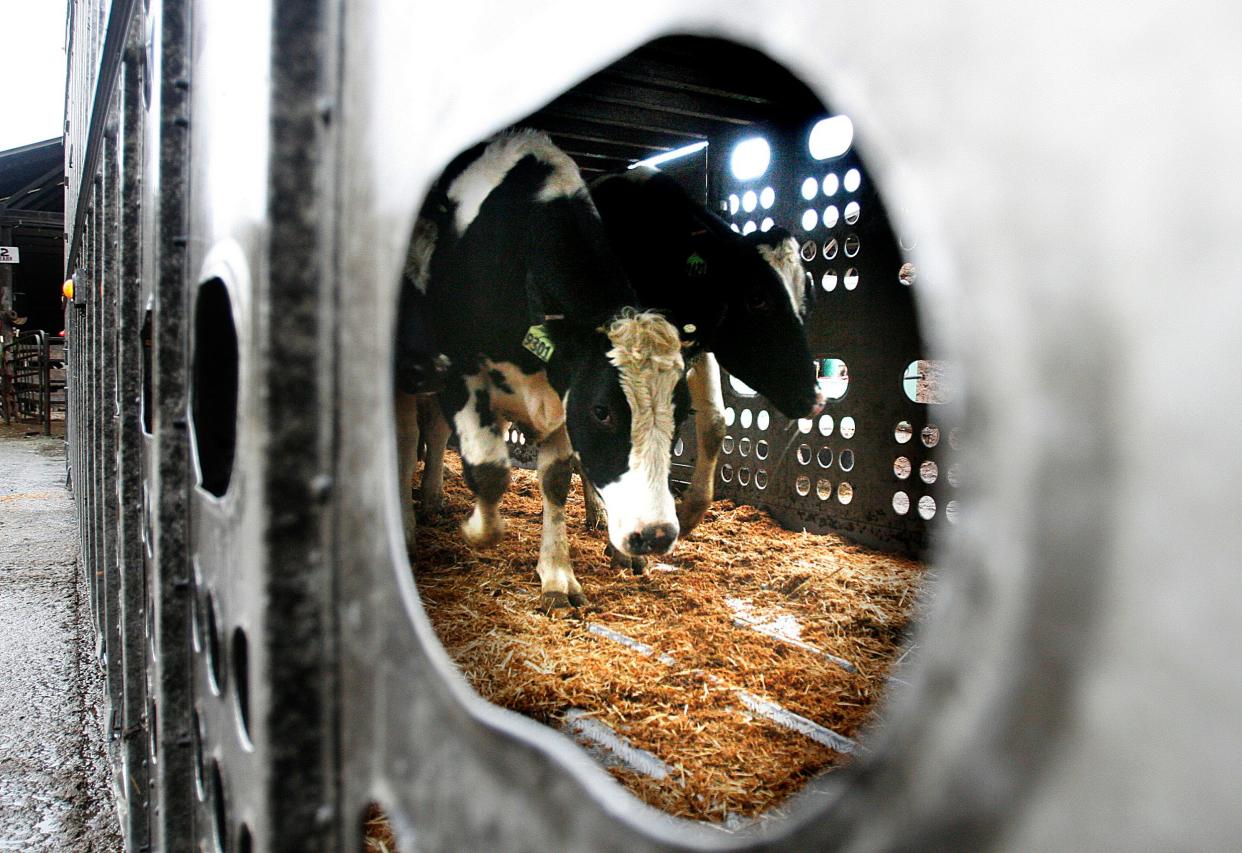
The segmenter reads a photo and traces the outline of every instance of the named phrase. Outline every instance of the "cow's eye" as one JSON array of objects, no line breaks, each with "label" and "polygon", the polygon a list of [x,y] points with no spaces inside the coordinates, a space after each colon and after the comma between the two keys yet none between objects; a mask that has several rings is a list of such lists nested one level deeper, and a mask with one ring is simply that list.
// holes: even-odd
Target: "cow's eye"
[{"label": "cow's eye", "polygon": [[766,295],[761,292],[753,292],[748,296],[747,303],[748,307],[754,309],[761,309],[766,307],[767,302]]},{"label": "cow's eye", "polygon": [[592,408],[592,413],[595,419],[601,424],[608,425],[612,424],[612,413],[607,406],[597,405]]}]

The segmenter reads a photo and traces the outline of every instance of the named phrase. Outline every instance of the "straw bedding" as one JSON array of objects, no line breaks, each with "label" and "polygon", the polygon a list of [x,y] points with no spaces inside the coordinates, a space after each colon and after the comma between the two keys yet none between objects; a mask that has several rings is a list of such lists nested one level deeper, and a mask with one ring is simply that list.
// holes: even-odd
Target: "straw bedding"
[{"label": "straw bedding", "polygon": [[[923,567],[918,562],[861,548],[838,537],[786,531],[761,510],[718,500],[700,526],[659,564],[650,560],[643,576],[612,568],[604,553],[605,533],[584,531],[581,493],[576,480],[567,509],[574,569],[590,602],[585,607],[546,613],[539,611],[538,558],[542,504],[535,472],[516,469],[502,508],[508,525],[506,538],[492,550],[472,552],[456,529],[472,507],[456,457],[449,453],[444,515],[421,522],[413,562],[418,590],[438,635],[468,681],[484,698],[562,730],[571,708],[607,725],[634,747],[654,755],[669,771],[662,780],[618,765],[606,769],[637,797],[678,817],[716,822],[754,817],[769,812],[813,777],[846,763],[849,757],[749,710],[742,696],[760,697],[847,738],[856,738],[882,694],[912,612]],[[394,848],[378,815],[367,830],[385,850]],[[618,634],[644,645],[639,651],[610,637]],[[845,669],[831,657],[846,660],[855,671]]]},{"label": "straw bedding", "polygon": [[[741,691],[765,699],[846,737],[856,737],[883,690],[913,607],[922,566],[914,561],[863,549],[840,538],[786,531],[760,510],[719,500],[696,530],[661,565],[651,561],[642,577],[609,566],[603,533],[584,531],[581,494],[576,482],[567,509],[575,571],[590,602],[585,607],[547,613],[539,611],[538,558],[542,504],[535,472],[517,469],[502,508],[509,527],[504,542],[489,551],[470,551],[457,528],[472,506],[455,457],[449,453],[444,515],[421,522],[413,562],[417,587],[439,637],[471,685],[486,699],[560,729],[570,708],[583,711],[663,762],[670,772],[661,780],[616,765],[608,770],[639,798],[672,814],[696,820],[723,821],[727,816],[752,817],[772,808],[817,774],[849,758],[746,709]],[[650,647],[638,651],[609,637],[610,630]],[[791,643],[754,630],[739,619],[766,626]],[[851,663],[852,673],[817,650]]]}]

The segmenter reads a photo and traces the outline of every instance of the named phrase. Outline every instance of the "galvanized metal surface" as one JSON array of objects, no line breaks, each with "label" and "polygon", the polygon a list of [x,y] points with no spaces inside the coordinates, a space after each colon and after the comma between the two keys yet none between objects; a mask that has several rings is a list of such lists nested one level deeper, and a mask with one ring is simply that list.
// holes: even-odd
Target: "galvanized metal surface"
[{"label": "galvanized metal surface", "polygon": [[[1238,469],[1227,425],[1238,421],[1239,380],[1230,371],[1242,310],[1232,277],[1240,128],[1227,109],[1240,69],[1233,20],[1226,8],[1190,6],[1168,27],[1154,6],[1111,9],[789,4],[627,4],[588,34],[567,1],[510,7],[397,3],[213,5],[151,2],[160,68],[145,117],[142,295],[124,311],[152,309],[153,434],[143,438],[150,709],[136,724],[153,728],[151,838],[168,850],[198,842],[255,850],[355,847],[368,803],[387,808],[407,846],[421,849],[1048,848],[1136,845],[1222,848],[1236,838],[1241,691],[1228,652],[1240,639],[1230,494]],[[918,330],[929,349],[962,365],[963,398],[937,418],[942,434],[964,422],[961,525],[940,530],[940,593],[871,750],[777,821],[735,838],[671,821],[630,799],[566,737],[486,705],[467,688],[434,637],[408,573],[395,498],[387,339],[411,222],[428,182],[461,147],[532,112],[613,59],[668,31],[710,32],[761,47],[855,121],[869,186],[901,234],[916,234]],[[133,346],[109,344],[111,297],[131,248],[116,243],[118,173],[105,169],[71,182],[81,297],[70,310],[72,464],[84,552],[103,649],[116,669],[130,563],[117,563],[117,518],[133,512],[132,489],[109,502],[134,424],[115,432],[115,364],[131,406]],[[237,448],[229,489],[219,499],[194,485],[196,459],[188,451],[192,311],[201,282],[222,281],[237,334]],[[878,523],[867,490],[892,487],[891,411],[860,391],[855,482],[859,526]],[[78,135],[94,81],[87,22],[98,7],[76,3],[69,115]],[[880,304],[857,324],[852,383],[886,333]],[[1197,214],[1173,243],[1148,238],[1188,208]],[[135,714],[122,674],[113,676],[114,702]],[[1190,139],[1196,147],[1179,174],[1168,165]],[[1165,732],[1166,749],[1144,746],[1149,731]],[[127,163],[129,120],[115,149]],[[1177,293],[1151,270],[1175,271]]]}]

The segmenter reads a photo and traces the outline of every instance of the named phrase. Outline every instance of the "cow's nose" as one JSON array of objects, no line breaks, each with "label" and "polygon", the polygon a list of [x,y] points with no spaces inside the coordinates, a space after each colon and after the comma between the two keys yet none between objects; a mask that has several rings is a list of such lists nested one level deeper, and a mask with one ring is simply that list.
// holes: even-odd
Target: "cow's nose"
[{"label": "cow's nose", "polygon": [[632,555],[663,554],[669,551],[675,542],[679,533],[677,525],[666,523],[648,525],[640,530],[629,534],[626,541],[627,551]]}]

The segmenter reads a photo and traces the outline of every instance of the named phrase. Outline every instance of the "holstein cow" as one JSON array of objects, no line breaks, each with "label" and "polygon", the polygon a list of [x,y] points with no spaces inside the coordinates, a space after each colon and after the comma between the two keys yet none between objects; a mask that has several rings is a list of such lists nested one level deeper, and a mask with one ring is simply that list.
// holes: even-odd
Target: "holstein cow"
[{"label": "holstein cow", "polygon": [[[714,477],[725,428],[718,358],[732,374],[763,395],[789,418],[815,415],[824,407],[803,326],[814,292],[802,268],[796,240],[782,227],[742,237],[691,197],[673,179],[653,169],[639,168],[597,180],[590,190],[614,248],[644,303],[657,306],[680,327],[694,411],[698,450],[691,484],[678,507],[679,528],[683,536],[701,521],[714,496]],[[436,512],[441,504],[442,456],[449,430],[442,420],[432,419],[421,493],[424,512]],[[597,526],[599,514],[592,490],[584,489],[588,526]],[[643,560],[624,558],[614,552],[614,562],[640,568]]]},{"label": "holstein cow", "polygon": [[[538,470],[544,503],[542,542],[537,566],[544,608],[583,604],[585,599],[570,562],[564,512],[574,451],[578,454],[586,480],[604,502],[611,546],[628,556],[669,552],[680,533],[667,477],[675,426],[688,404],[678,330],[659,314],[639,310],[639,300],[615,255],[575,164],[542,133],[525,131],[506,135],[468,150],[451,163],[431,191],[415,226],[406,272],[406,286],[419,294],[403,301],[403,310],[426,319],[435,346],[449,363],[438,398],[444,419],[458,432],[465,480],[477,500],[472,514],[461,527],[468,542],[477,548],[496,543],[504,531],[498,505],[511,477],[505,433],[513,421],[538,443]],[[402,507],[409,504],[409,479],[418,442],[416,397],[396,391]],[[406,512],[407,543],[414,541],[413,515]]]},{"label": "holstein cow", "polygon": [[[677,510],[682,536],[700,522],[712,501],[715,470],[725,429],[719,365],[762,395],[789,419],[816,415],[824,406],[803,324],[814,289],[807,282],[799,257],[797,243],[784,228],[742,237],[686,193],[674,179],[653,169],[640,168],[594,181],[591,192],[615,251],[644,304],[658,307],[680,329],[687,362],[698,449],[692,481]],[[588,524],[593,524],[593,502],[588,488]]]}]

